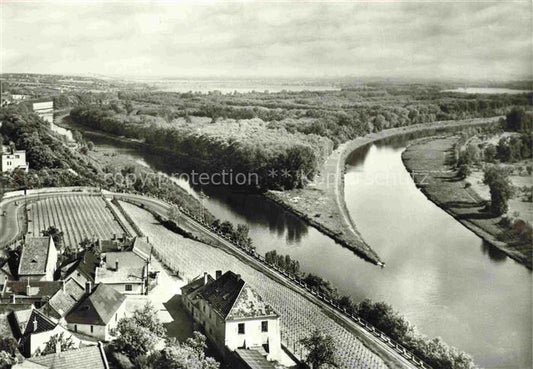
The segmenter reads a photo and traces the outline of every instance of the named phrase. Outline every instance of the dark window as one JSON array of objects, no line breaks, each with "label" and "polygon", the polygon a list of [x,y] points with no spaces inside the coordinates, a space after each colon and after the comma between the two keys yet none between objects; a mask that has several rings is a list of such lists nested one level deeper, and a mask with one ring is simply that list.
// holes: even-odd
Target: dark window
[{"label": "dark window", "polygon": [[91,324],[90,329],[91,333],[93,333],[94,328]]},{"label": "dark window", "polygon": [[243,323],[239,323],[238,326],[238,334],[245,334],[245,324]]},{"label": "dark window", "polygon": [[77,325],[74,325],[74,331],[77,332]]},{"label": "dark window", "polygon": [[125,291],[132,291],[132,285],[130,284],[126,284],[125,287]]},{"label": "dark window", "polygon": [[268,332],[268,321],[262,321],[261,324],[261,331],[264,332]]}]

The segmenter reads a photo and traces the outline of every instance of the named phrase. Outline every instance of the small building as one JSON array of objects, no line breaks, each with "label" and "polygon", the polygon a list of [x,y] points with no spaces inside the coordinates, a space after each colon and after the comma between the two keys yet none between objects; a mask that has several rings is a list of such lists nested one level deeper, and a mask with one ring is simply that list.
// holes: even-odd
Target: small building
[{"label": "small building", "polygon": [[28,237],[23,245],[18,270],[18,275],[19,279],[27,279],[45,281],[52,281],[54,280],[53,276],[56,269],[58,254],[53,239],[50,237]]},{"label": "small building", "polygon": [[95,338],[99,340],[108,341],[112,339],[111,330],[117,326],[118,321],[126,315],[125,308],[126,296],[117,291],[113,288],[104,284],[100,284],[92,288],[92,284],[89,280],[86,285],[86,295],[70,313],[65,318],[69,330],[87,335]]},{"label": "small building", "polygon": [[[151,282],[156,283],[157,271],[152,270],[151,265],[150,252],[150,246],[143,241],[136,240],[131,244],[113,244],[105,241],[99,242],[101,253],[98,255],[91,251],[84,251],[81,257],[65,265],[62,269],[61,274],[66,280],[71,279],[75,279],[80,283],[85,284],[86,280],[95,284],[105,284],[111,286],[119,292],[126,295],[135,294],[140,295],[148,293],[148,287]],[[155,274],[155,277],[150,278],[150,273]]]},{"label": "small building", "polygon": [[19,350],[24,356],[29,357],[41,352],[45,349],[46,345],[50,340],[54,336],[63,334],[64,337],[71,339],[75,347],[79,347],[80,340],[73,335],[57,323],[53,321],[37,309],[30,309],[26,310],[21,310],[13,311],[10,316],[11,324],[13,332],[13,336],[17,339]]},{"label": "small building", "polygon": [[33,103],[33,111],[40,117],[45,121],[49,123],[53,123],[53,109],[54,111],[53,101],[45,101],[43,102],[37,102]]},{"label": "small building", "polygon": [[183,301],[186,308],[191,314],[195,322],[202,326],[208,338],[213,341],[221,353],[226,356],[226,350],[233,352],[238,349],[253,349],[269,360],[280,361],[282,353],[281,349],[279,315],[269,304],[265,303],[260,295],[243,281],[241,276],[229,271],[222,275],[218,270],[215,280],[206,273],[182,288]]},{"label": "small building", "polygon": [[3,146],[1,151],[0,170],[3,173],[8,173],[12,172],[16,170],[22,170],[26,172],[29,170],[29,164],[26,160],[26,154],[25,150],[12,150],[7,146]]},{"label": "small building", "polygon": [[14,369],[28,369],[32,368],[53,369],[68,369],[72,368],[81,369],[109,369],[109,366],[103,345],[99,342],[97,345],[84,347],[63,352],[59,350],[55,353],[39,356],[29,358],[21,364],[17,364],[12,367]]}]

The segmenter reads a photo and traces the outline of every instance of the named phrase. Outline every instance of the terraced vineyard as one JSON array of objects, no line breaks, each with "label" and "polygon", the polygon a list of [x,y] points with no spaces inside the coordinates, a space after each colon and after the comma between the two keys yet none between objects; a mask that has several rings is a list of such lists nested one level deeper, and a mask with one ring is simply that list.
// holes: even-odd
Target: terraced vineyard
[{"label": "terraced vineyard", "polygon": [[29,205],[29,217],[28,234],[35,236],[42,236],[42,231],[47,229],[52,225],[64,232],[64,237],[65,245],[70,246],[78,245],[85,237],[91,238],[95,237],[103,239],[110,239],[114,234],[121,235],[125,232],[113,216],[110,210],[106,208],[105,200],[99,196],[68,195],[66,196],[57,196],[36,201]]},{"label": "terraced vineyard", "polygon": [[226,270],[231,270],[242,275],[243,279],[261,294],[281,315],[282,343],[300,358],[303,353],[298,341],[311,333],[316,328],[333,336],[337,350],[337,356],[340,367],[349,369],[356,368],[368,369],[387,368],[383,360],[367,348],[350,332],[330,318],[316,305],[291,289],[275,281],[229,254],[221,250],[180,236],[168,230],[158,223],[151,214],[132,204],[121,202],[122,206],[154,246],[155,252],[173,269],[179,271],[181,276],[188,280],[201,275],[205,271],[214,274],[217,269]]}]

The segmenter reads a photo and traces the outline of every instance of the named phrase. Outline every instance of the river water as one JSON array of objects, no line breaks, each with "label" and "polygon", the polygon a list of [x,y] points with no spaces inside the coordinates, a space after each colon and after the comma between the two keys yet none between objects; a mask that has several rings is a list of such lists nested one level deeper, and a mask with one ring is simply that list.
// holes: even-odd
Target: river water
[{"label": "river water", "polygon": [[[345,183],[345,198],[347,207],[361,234],[387,264],[383,269],[364,261],[288,212],[259,195],[233,192],[223,188],[202,188],[208,196],[204,201],[205,206],[218,218],[249,225],[251,238],[260,254],[273,249],[299,260],[303,270],[317,274],[329,280],[338,288],[340,293],[350,295],[356,302],[366,297],[389,303],[426,335],[442,337],[445,341],[473,355],[477,363],[488,368],[531,368],[532,362],[532,276],[531,272],[488,245],[428,200],[415,186],[401,160],[401,154],[408,142],[401,140],[370,146],[355,151],[347,160]],[[119,153],[164,173],[173,173],[179,170],[178,165],[162,157],[122,146],[105,139],[90,137],[98,148],[114,149]],[[185,185],[193,194],[201,189]]]}]

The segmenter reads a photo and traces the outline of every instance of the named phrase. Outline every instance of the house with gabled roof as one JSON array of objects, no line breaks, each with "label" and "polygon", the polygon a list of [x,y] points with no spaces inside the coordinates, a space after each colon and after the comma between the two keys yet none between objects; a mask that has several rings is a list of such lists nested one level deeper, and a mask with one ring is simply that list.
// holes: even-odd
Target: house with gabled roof
[{"label": "house with gabled roof", "polygon": [[229,271],[222,275],[218,270],[214,279],[206,273],[182,288],[182,296],[185,307],[192,315],[195,322],[201,326],[210,340],[214,342],[221,353],[225,356],[226,350],[233,351],[240,349],[253,349],[269,360],[280,360],[282,354],[281,349],[279,314],[253,289],[237,274]]},{"label": "house with gabled roof", "polygon": [[29,358],[21,364],[14,365],[11,369],[70,369],[74,368],[79,369],[109,369],[109,366],[103,345],[99,341],[98,345],[90,346],[64,351],[60,351],[51,354],[33,357]]},{"label": "house with gabled roof", "polygon": [[74,279],[70,279],[66,281],[61,281],[61,288],[54,294],[50,297],[44,306],[42,306],[41,311],[51,318],[58,320],[66,316],[85,295],[86,291],[85,286],[82,286],[79,282]]},{"label": "house with gabled roof", "polygon": [[52,237],[27,237],[23,246],[18,268],[18,275],[19,279],[25,279],[29,278],[33,280],[46,281],[53,281],[58,257],[58,254]]},{"label": "house with gabled roof", "polygon": [[85,297],[66,315],[65,319],[69,330],[87,335],[103,341],[108,341],[112,339],[111,330],[116,327],[119,320],[126,316],[125,303],[127,297],[117,291],[113,288],[104,284],[99,284],[93,288],[89,280],[87,284]]},{"label": "house with gabled roof", "polygon": [[14,310],[9,316],[11,326],[13,334],[17,341],[19,346],[19,351],[26,357],[32,356],[43,350],[52,336],[58,335],[63,333],[67,337],[71,337],[73,343],[75,347],[79,346],[80,340],[75,337],[69,332],[57,323],[48,318],[45,314],[34,308],[24,310]]},{"label": "house with gabled roof", "polygon": [[119,292],[125,294],[147,294],[150,281],[150,273],[158,272],[153,270],[150,257],[151,251],[151,246],[140,238],[136,238],[133,242],[127,245],[114,243],[110,243],[105,241],[99,242],[101,252],[98,254],[89,250],[84,251],[79,258],[68,263],[61,268],[61,274],[63,278],[68,279],[75,278],[80,284],[90,280],[93,284],[105,284],[114,288]]}]

